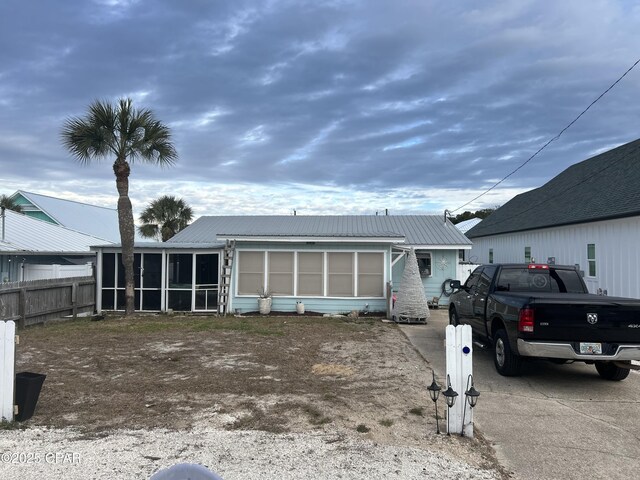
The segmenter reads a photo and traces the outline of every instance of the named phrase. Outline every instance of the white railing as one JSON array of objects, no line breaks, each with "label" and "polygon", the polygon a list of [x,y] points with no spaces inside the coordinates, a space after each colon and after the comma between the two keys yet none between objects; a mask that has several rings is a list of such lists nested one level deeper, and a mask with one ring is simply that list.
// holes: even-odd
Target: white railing
[{"label": "white railing", "polygon": [[0,321],[0,420],[5,421],[13,421],[14,409],[15,360],[15,344],[16,340],[15,331],[15,323],[12,321]]}]

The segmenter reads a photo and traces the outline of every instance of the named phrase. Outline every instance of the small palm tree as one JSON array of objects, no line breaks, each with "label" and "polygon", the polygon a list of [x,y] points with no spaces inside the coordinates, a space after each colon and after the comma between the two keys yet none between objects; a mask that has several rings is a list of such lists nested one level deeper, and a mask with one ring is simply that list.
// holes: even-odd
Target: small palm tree
[{"label": "small palm tree", "polygon": [[193,216],[193,212],[183,199],[179,199],[173,196],[166,195],[152,201],[139,217],[142,224],[138,229],[140,234],[144,237],[149,238],[154,238],[164,242],[186,227],[191,221]]},{"label": "small palm tree", "polygon": [[18,204],[10,197],[6,195],[2,194],[1,196],[0,194],[0,207],[3,207],[7,209],[7,210],[11,210],[20,213],[22,213],[22,207]]},{"label": "small palm tree", "polygon": [[66,120],[62,130],[62,139],[65,146],[80,163],[85,164],[109,157],[115,157],[113,168],[116,179],[116,186],[119,196],[117,205],[121,239],[122,257],[125,273],[126,316],[134,312],[134,297],[133,254],[135,229],[131,202],[129,196],[129,186],[130,164],[137,162],[153,164],[163,167],[171,165],[177,160],[177,154],[172,142],[169,128],[156,119],[150,110],[132,108],[132,99],[120,99],[116,106],[107,101],[96,100],[91,104],[85,117],[73,117]]}]

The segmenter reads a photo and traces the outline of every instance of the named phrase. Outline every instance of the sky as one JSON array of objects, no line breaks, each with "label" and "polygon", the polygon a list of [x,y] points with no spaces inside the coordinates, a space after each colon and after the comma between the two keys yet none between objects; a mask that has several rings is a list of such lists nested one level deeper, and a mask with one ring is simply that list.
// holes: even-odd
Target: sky
[{"label": "sky", "polygon": [[[196,215],[255,214],[374,214],[388,209],[391,214],[442,213],[445,209],[456,210],[512,171],[572,120],[640,57],[640,6],[630,1],[584,0],[543,1],[319,0],[208,1],[204,0],[85,0],[45,1],[3,0],[0,6],[0,193],[11,194],[18,189],[115,208],[117,198],[111,158],[81,166],[63,147],[59,134],[66,118],[84,115],[90,102],[131,97],[137,107],[151,109],[170,129],[180,159],[171,169],[134,163],[130,179],[130,194],[136,215],[153,199],[164,194],[180,196],[192,206]],[[572,164],[640,137],[640,66],[636,68],[557,141],[500,186],[458,212],[499,206],[518,194],[541,185]]]}]

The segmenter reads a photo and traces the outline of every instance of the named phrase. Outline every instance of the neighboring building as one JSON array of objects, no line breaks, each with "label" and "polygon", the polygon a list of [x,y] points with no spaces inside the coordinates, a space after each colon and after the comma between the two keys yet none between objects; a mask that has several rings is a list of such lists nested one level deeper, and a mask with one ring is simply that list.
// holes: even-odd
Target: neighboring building
[{"label": "neighboring building", "polygon": [[[202,217],[165,243],[135,243],[136,309],[154,311],[163,310],[237,312],[258,311],[257,296],[264,288],[273,294],[273,311],[295,311],[297,302],[303,302],[307,311],[327,313],[362,311],[386,311],[393,289],[397,289],[403,271],[406,250],[415,247],[427,298],[438,297],[445,279],[456,278],[459,249],[471,249],[471,242],[449,221],[445,222],[442,216],[415,215],[411,216],[232,216]],[[98,310],[124,309],[124,277],[119,246],[95,246],[98,256]]]},{"label": "neighboring building", "polygon": [[609,295],[640,298],[640,140],[636,140],[571,166],[541,187],[517,196],[501,207],[479,224],[466,233],[474,243],[470,255],[482,263],[528,262],[535,261],[578,266],[591,293],[605,292]]},{"label": "neighboring building", "polygon": [[91,268],[86,265],[95,262],[95,252],[91,251],[90,246],[99,243],[104,243],[103,239],[87,235],[41,220],[8,210],[4,210],[4,217],[0,216],[0,282],[10,282],[60,276],[74,276],[90,274]]},{"label": "neighboring building", "polygon": [[25,215],[105,240],[109,242],[120,242],[120,236],[117,209],[102,207],[19,190],[10,196],[13,201],[20,206]]},{"label": "neighboring building", "polygon": [[459,222],[460,223],[455,224],[456,228],[458,228],[462,233],[466,233],[467,231],[475,226],[481,222],[483,220],[480,218],[472,218],[467,220]]}]

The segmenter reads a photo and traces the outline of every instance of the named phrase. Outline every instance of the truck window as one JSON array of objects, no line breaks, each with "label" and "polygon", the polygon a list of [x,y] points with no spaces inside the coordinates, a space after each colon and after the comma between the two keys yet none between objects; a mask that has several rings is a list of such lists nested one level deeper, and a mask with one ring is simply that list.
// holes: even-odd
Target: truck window
[{"label": "truck window", "polygon": [[479,279],[481,268],[482,267],[479,267],[474,270],[466,281],[464,285],[464,290],[469,291],[474,287],[475,287]]},{"label": "truck window", "polygon": [[544,292],[567,293],[585,293],[583,286],[577,271],[573,270],[558,270],[554,269],[546,270],[531,269],[524,267],[516,267],[514,268],[503,268],[500,273],[496,286],[496,291],[525,292]]},{"label": "truck window", "polygon": [[488,295],[490,285],[494,274],[496,269],[496,267],[485,266],[482,271],[479,278],[476,289],[476,292],[482,296]]}]

